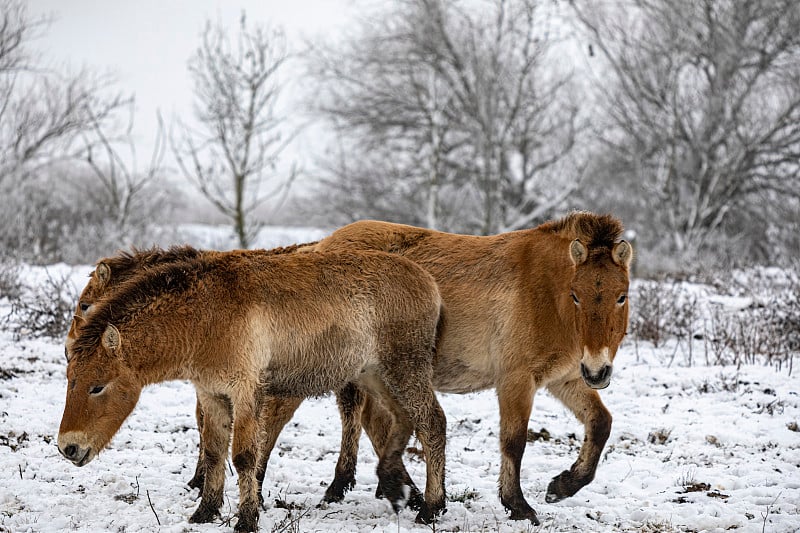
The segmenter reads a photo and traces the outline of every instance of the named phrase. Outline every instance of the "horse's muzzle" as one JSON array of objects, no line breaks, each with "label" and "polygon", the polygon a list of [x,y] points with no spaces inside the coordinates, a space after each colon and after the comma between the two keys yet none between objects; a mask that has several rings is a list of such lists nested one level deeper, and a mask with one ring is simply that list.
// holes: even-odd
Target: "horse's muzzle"
[{"label": "horse's muzzle", "polygon": [[581,363],[581,374],[586,384],[593,389],[603,389],[609,386],[613,370],[611,365],[605,365],[596,373],[592,374],[586,366],[585,364]]},{"label": "horse's muzzle", "polygon": [[89,462],[93,457],[91,448],[83,448],[75,444],[69,444],[62,447],[58,445],[59,452],[67,459],[77,466],[83,466]]}]

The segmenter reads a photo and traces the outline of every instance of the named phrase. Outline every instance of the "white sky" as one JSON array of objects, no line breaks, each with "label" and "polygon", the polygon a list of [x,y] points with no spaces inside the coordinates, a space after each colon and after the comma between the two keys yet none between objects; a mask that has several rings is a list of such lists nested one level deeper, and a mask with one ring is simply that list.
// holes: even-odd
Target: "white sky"
[{"label": "white sky", "polygon": [[[291,46],[299,47],[304,39],[336,35],[355,15],[354,0],[139,0],[27,0],[28,16],[52,15],[55,19],[44,35],[31,44],[41,51],[44,63],[61,69],[66,66],[73,71],[85,66],[96,71],[113,73],[118,83],[115,87],[125,94],[135,93],[137,107],[134,131],[140,167],[148,162],[157,125],[156,113],[159,109],[168,125],[176,114],[185,120],[191,118],[193,92],[187,69],[187,62],[199,44],[201,33],[207,20],[220,21],[234,33],[242,12],[246,12],[249,24],[264,23],[285,27]],[[284,90],[282,98],[291,96]]]}]

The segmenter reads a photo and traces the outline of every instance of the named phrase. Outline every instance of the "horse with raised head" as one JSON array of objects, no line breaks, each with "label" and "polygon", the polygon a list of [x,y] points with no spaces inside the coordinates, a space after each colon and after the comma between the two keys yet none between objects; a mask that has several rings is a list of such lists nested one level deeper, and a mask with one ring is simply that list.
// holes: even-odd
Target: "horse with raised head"
[{"label": "horse with raised head", "polygon": [[[365,220],[342,227],[316,245],[319,251],[379,250],[410,258],[432,275],[440,287],[445,313],[434,365],[433,387],[441,392],[460,393],[496,388],[500,412],[500,499],[512,519],[527,519],[538,525],[537,514],[525,499],[520,484],[520,467],[526,444],[527,428],[536,391],[544,387],[569,408],[584,425],[585,438],[575,463],[550,481],[545,498],[550,503],[571,496],[593,480],[602,450],[610,433],[612,418],[596,390],[609,386],[614,358],[627,329],[629,270],[634,250],[622,237],[623,225],[613,216],[578,212],[531,229],[490,236],[457,235],[404,225]],[[387,436],[386,412],[367,397],[362,424],[380,456]],[[343,447],[339,464],[353,465],[353,471],[339,470],[325,495],[329,501],[338,501],[353,482],[357,449]],[[267,423],[281,428],[291,416],[290,407],[278,412]],[[406,482],[415,489],[404,471]]]},{"label": "horse with raised head", "polygon": [[416,520],[429,523],[445,507],[444,460],[446,420],[430,384],[441,301],[434,279],[412,261],[387,254],[367,252],[287,254],[263,256],[232,252],[147,267],[94,302],[67,347],[67,395],[58,438],[59,451],[78,467],[88,464],[108,443],[135,406],[144,385],[172,379],[188,379],[195,385],[206,415],[202,424],[205,472],[202,500],[191,521],[206,522],[216,516],[222,503],[225,464],[232,427],[233,462],[239,476],[240,504],[236,531],[255,531],[258,519],[257,470],[260,452],[258,414],[266,397],[311,397],[355,385],[392,413],[387,423],[392,428],[377,467],[379,481],[396,512],[404,498],[401,455],[410,435],[415,430],[425,451],[427,467],[425,503]]}]

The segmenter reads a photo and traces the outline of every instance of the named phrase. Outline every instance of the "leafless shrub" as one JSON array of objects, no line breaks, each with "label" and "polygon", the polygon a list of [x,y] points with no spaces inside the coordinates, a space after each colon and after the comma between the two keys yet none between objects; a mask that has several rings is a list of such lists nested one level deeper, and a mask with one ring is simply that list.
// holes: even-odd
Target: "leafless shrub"
[{"label": "leafless shrub", "polygon": [[6,260],[0,259],[0,299],[5,298],[12,300],[20,296],[22,288],[22,284],[19,277],[20,266],[17,262],[10,260]]},{"label": "leafless shrub", "polygon": [[796,299],[785,299],[781,297],[775,297],[765,305],[752,306],[734,313],[721,309],[714,309],[706,326],[707,348],[707,358],[711,364],[726,365],[757,364],[761,363],[782,369],[786,367],[791,374],[793,357],[800,349],[800,305]]},{"label": "leafless shrub", "polygon": [[661,346],[667,338],[690,339],[695,331],[696,321],[698,317],[697,306],[697,299],[693,296],[686,293],[681,286],[673,282],[663,281],[659,282],[641,282],[634,286],[632,300],[632,313],[630,323],[630,330],[637,340],[650,341],[656,347]]},{"label": "leafless shrub", "polygon": [[[672,280],[655,281],[651,280],[637,281],[631,289],[631,309],[630,330],[635,341],[651,342],[656,348],[662,346],[673,340],[676,346],[671,358],[682,352],[688,365],[694,364],[697,340],[703,343],[706,365],[737,366],[744,364],[764,364],[787,369],[791,374],[794,355],[800,351],[800,279],[796,269],[773,269],[738,270],[716,279],[705,279],[702,292],[685,283]],[[743,306],[739,301],[732,307],[725,297],[745,298]]]},{"label": "leafless shrub", "polygon": [[7,318],[8,325],[16,340],[28,338],[42,338],[59,339],[65,335],[71,322],[78,293],[76,288],[66,275],[56,276],[48,273],[47,278],[43,284],[37,287],[30,287],[23,291],[16,299],[12,300],[11,311]]}]

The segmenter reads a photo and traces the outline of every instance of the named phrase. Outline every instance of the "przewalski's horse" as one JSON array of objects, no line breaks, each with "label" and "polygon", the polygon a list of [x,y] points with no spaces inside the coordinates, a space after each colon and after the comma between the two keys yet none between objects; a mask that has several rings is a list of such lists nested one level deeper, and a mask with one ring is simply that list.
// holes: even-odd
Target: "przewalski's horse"
[{"label": "przewalski's horse", "polygon": [[[89,280],[80,294],[66,340],[67,348],[77,336],[78,329],[95,302],[112,289],[144,269],[173,262],[193,260],[201,256],[214,257],[223,254],[239,253],[246,255],[261,255],[265,256],[295,252],[299,250],[309,250],[316,242],[249,251],[225,252],[201,250],[188,246],[175,246],[165,249],[155,247],[148,249],[134,249],[130,252],[120,251],[114,256],[100,259],[89,276]],[[204,470],[202,458],[202,429],[204,413],[199,398],[196,404],[196,418],[200,435],[200,451],[194,475],[187,485],[202,492],[204,479]],[[302,401],[300,397],[291,402],[284,399],[265,402],[265,409],[275,417],[283,418],[287,416],[290,418]],[[272,449],[282,427],[277,428],[265,428],[263,446]],[[265,471],[260,468],[258,473],[259,487],[263,482]],[[360,424],[356,423],[356,439],[360,431]],[[285,415],[279,414],[281,409],[290,409]],[[343,448],[350,444],[344,443]]]},{"label": "przewalski's horse", "polygon": [[88,463],[105,447],[135,406],[144,385],[172,379],[186,379],[194,382],[206,414],[203,426],[205,477],[202,500],[191,521],[210,522],[221,507],[225,460],[232,426],[233,430],[233,462],[239,475],[240,497],[238,531],[256,530],[258,517],[256,468],[259,458],[257,415],[266,396],[316,396],[354,384],[376,397],[393,412],[388,423],[393,429],[377,466],[378,478],[396,511],[404,497],[401,455],[412,431],[416,431],[425,452],[427,465],[426,502],[416,519],[427,523],[444,508],[444,459],[446,420],[431,388],[432,362],[441,302],[433,277],[409,260],[380,252],[287,254],[255,257],[238,252],[149,267],[97,300],[68,346],[67,397],[58,439],[60,453],[79,467]]},{"label": "przewalski's horse", "polygon": [[[460,393],[496,388],[499,403],[501,463],[498,495],[513,519],[528,519],[538,525],[537,515],[524,498],[520,483],[520,470],[534,394],[543,386],[566,405],[585,426],[585,438],[576,462],[550,482],[545,499],[551,503],[573,495],[594,478],[602,450],[610,432],[612,418],[596,391],[610,384],[613,360],[627,329],[629,268],[634,253],[629,243],[621,240],[622,224],[612,216],[578,212],[531,229],[484,237],[452,234],[403,225],[364,220],[341,228],[315,246],[319,250],[381,250],[409,258],[431,273],[439,285],[444,303],[445,317],[434,366],[434,387],[441,392]],[[361,421],[379,455],[385,440],[385,412],[368,398]],[[338,500],[352,483],[355,473],[337,470],[325,499]],[[269,424],[281,427],[291,418],[290,409],[277,412]],[[357,450],[343,448],[339,464],[354,465]]]}]

